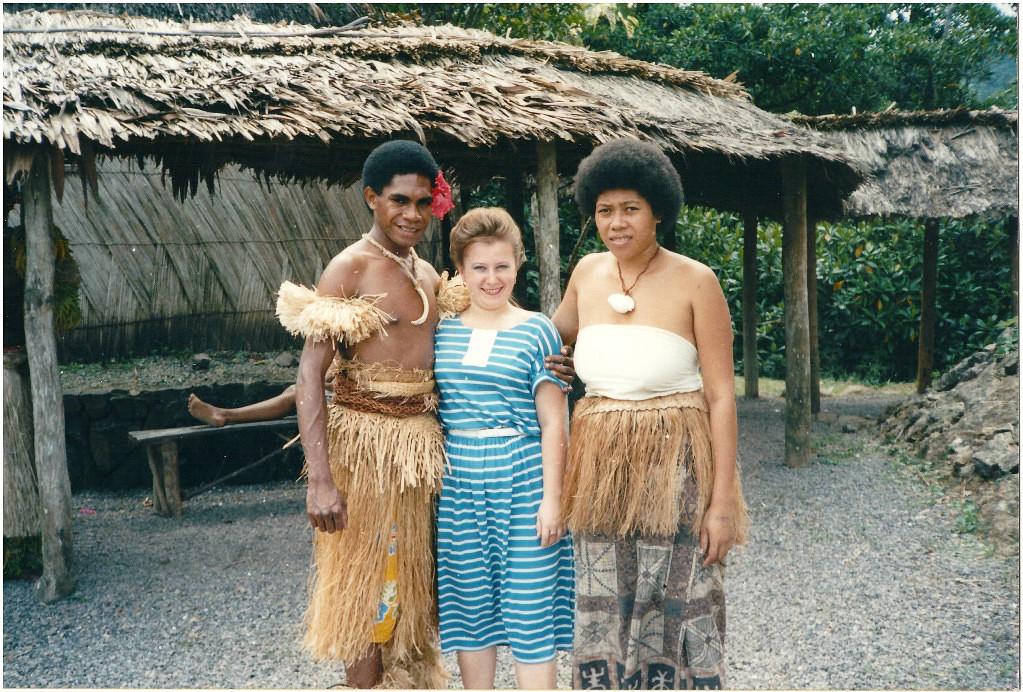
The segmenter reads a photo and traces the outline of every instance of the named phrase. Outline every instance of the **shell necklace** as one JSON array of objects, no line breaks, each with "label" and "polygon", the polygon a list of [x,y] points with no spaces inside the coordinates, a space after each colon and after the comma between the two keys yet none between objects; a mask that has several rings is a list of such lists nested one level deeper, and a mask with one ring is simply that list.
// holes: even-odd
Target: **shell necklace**
[{"label": "shell necklace", "polygon": [[409,279],[423,303],[423,312],[420,318],[410,321],[412,325],[417,326],[421,325],[426,321],[429,311],[429,305],[428,298],[419,281],[416,269],[416,265],[418,258],[414,248],[409,247],[409,256],[411,259],[412,270],[410,271],[405,261],[397,255],[387,250],[384,246],[374,239],[368,234],[363,234],[362,238],[368,241],[374,246],[385,256],[391,259],[399,265],[403,272]]},{"label": "shell necklace", "polygon": [[637,276],[631,285],[626,289],[620,264],[616,258],[619,279],[622,289],[622,293],[614,293],[609,296],[607,300],[611,307],[617,312],[623,314],[631,312],[635,307],[635,301],[631,296],[631,292],[637,284],[640,278],[650,267],[659,252],[660,247],[658,244],[654,253],[643,269]]}]

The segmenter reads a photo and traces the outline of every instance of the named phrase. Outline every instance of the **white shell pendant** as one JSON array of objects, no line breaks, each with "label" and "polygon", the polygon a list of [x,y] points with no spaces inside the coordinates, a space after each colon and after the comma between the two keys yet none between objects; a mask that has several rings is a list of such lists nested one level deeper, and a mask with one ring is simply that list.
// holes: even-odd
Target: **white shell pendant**
[{"label": "white shell pendant", "polygon": [[608,302],[613,309],[617,312],[623,314],[630,312],[635,308],[635,303],[632,297],[621,293],[614,293],[608,296]]}]

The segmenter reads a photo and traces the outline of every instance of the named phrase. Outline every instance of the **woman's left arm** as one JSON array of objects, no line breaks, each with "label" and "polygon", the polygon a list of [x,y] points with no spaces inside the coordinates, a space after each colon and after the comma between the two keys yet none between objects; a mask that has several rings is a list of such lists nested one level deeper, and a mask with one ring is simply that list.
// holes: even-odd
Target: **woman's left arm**
[{"label": "woman's left arm", "polygon": [[727,302],[716,276],[709,268],[702,267],[693,302],[693,324],[705,394],[709,408],[711,444],[713,459],[713,484],[711,498],[701,523],[700,540],[705,559],[703,563],[705,567],[723,560],[734,543],[736,531],[733,509],[736,499],[737,418],[734,387],[733,336]]},{"label": "woman's left arm", "polygon": [[543,496],[537,515],[537,535],[541,542],[541,547],[547,547],[557,542],[565,534],[565,527],[560,516],[562,485],[568,443],[567,422],[567,399],[559,386],[549,380],[539,383],[534,397],[541,434],[541,441],[543,484]]}]

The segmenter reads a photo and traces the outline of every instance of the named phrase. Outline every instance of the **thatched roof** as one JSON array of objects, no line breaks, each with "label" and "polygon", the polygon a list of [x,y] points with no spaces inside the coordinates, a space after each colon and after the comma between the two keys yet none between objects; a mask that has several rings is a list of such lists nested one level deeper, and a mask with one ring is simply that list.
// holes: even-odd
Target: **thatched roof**
[{"label": "thatched roof", "polygon": [[1016,111],[956,109],[932,112],[888,112],[838,116],[798,117],[795,122],[822,132],[833,139],[846,153],[870,166],[870,177],[845,202],[846,214],[852,217],[897,216],[925,219],[1018,216],[1018,115]]},{"label": "thatched roof", "polygon": [[682,174],[690,201],[731,210],[751,203],[765,215],[780,215],[779,159],[797,154],[807,157],[810,212],[821,218],[838,214],[840,202],[861,179],[855,166],[823,138],[754,107],[740,86],[705,75],[555,43],[511,39],[453,27],[398,27],[340,31],[293,24],[262,25],[241,17],[229,23],[176,22],[81,12],[27,12],[4,16],[4,146],[46,142],[69,156],[89,157],[95,152],[155,158],[169,172],[179,193],[212,183],[216,172],[229,161],[280,178],[352,183],[368,151],[382,140],[404,136],[424,140],[455,179],[473,183],[503,174],[512,162],[534,171],[536,140],[556,141],[560,173],[569,176],[594,144],[627,135],[653,140],[672,155]]},{"label": "thatched roof", "polygon": [[[54,222],[69,241],[81,276],[82,323],[57,339],[62,360],[88,361],[150,352],[163,346],[195,350],[256,348],[262,350],[295,345],[295,340],[281,328],[274,315],[275,294],[284,278],[313,286],[329,259],[371,227],[372,219],[358,186],[339,191],[318,180],[302,185],[263,184],[232,163],[220,172],[217,196],[204,189],[182,201],[173,199],[171,190],[161,183],[161,171],[124,159],[102,157],[97,164],[102,193],[86,205],[80,185],[68,185],[62,203],[53,205]],[[441,249],[434,223],[418,249],[425,258],[435,260]]]}]

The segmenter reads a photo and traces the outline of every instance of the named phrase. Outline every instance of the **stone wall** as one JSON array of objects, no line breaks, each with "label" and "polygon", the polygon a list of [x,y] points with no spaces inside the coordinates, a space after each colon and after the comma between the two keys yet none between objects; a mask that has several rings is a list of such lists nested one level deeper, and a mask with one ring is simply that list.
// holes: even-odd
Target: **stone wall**
[{"label": "stone wall", "polygon": [[[200,424],[187,411],[188,395],[193,392],[207,402],[224,407],[235,407],[249,404],[278,395],[288,385],[277,382],[251,382],[153,391],[131,391],[123,389],[83,393],[65,393],[63,397],[69,474],[73,492],[85,489],[103,489],[110,490],[151,487],[152,480],[144,448],[136,444],[128,435],[129,431],[178,427]],[[181,487],[186,489],[215,479],[240,468],[281,447],[285,440],[276,432],[250,434],[225,434],[178,443]],[[295,445],[289,451],[248,472],[231,479],[231,484],[247,484],[299,477],[302,461],[301,445]]]}]

